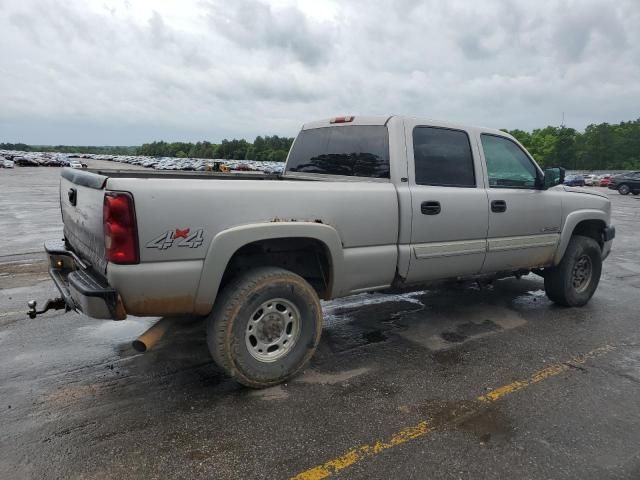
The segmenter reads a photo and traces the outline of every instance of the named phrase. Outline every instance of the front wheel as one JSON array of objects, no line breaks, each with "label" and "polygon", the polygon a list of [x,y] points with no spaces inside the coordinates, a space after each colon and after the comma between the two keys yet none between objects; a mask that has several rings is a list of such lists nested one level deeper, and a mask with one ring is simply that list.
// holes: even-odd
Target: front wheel
[{"label": "front wheel", "polygon": [[552,301],[560,305],[572,307],[585,305],[591,299],[598,285],[602,268],[602,260],[600,246],[593,238],[575,235],[571,239],[563,257],[560,263],[555,267],[545,270],[544,283],[546,294]]},{"label": "front wheel", "polygon": [[303,278],[292,272],[276,267],[263,267],[254,269],[240,276],[226,286],[216,302],[213,311],[207,321],[207,341],[210,352],[217,364],[229,375],[245,386],[256,388],[264,388],[283,382],[297,373],[308,361],[314,353],[320,338],[322,326],[322,315],[320,303],[316,292]]},{"label": "front wheel", "polygon": [[624,184],[623,184],[618,187],[618,190],[621,195],[628,195],[630,192],[630,188],[628,185]]}]

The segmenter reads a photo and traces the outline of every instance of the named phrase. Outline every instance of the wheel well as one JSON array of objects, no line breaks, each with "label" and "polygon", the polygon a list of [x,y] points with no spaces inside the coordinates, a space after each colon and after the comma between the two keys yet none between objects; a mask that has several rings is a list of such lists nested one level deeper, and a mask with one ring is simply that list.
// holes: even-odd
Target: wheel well
[{"label": "wheel well", "polygon": [[331,257],[328,249],[324,243],[316,239],[294,237],[263,240],[250,243],[237,250],[229,261],[223,275],[220,288],[222,288],[233,278],[239,274],[255,267],[268,266],[280,267],[293,272],[304,278],[315,290],[320,298],[326,299],[330,297],[332,282],[332,268]]},{"label": "wheel well", "polygon": [[603,248],[604,245],[602,233],[606,225],[602,220],[582,220],[574,229],[572,235],[579,235],[588,237],[592,238]]}]

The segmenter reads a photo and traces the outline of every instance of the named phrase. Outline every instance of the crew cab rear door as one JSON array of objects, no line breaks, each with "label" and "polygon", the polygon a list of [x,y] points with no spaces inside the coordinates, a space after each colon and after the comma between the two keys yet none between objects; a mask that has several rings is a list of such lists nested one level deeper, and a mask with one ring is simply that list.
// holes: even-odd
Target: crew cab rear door
[{"label": "crew cab rear door", "polygon": [[408,165],[408,181],[411,195],[412,223],[410,245],[411,255],[406,283],[420,283],[429,280],[451,278],[479,273],[485,259],[488,222],[488,202],[477,147],[472,131],[444,124],[423,124],[408,118],[405,122],[405,137]]}]

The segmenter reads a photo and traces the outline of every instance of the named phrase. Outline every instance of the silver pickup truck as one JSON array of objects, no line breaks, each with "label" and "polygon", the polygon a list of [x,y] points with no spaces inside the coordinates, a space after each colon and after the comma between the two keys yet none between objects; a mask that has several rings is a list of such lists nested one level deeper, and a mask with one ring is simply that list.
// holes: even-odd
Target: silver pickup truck
[{"label": "silver pickup truck", "polygon": [[60,191],[65,239],[44,244],[50,259],[50,274],[62,295],[57,304],[99,319],[123,320],[128,316],[203,316],[207,324],[207,340],[212,356],[224,371],[245,385],[260,388],[280,383],[298,372],[314,353],[322,331],[321,300],[386,289],[417,289],[434,282],[453,279],[491,279],[532,272],[542,276],[548,297],[563,306],[581,306],[588,302],[598,285],[603,261],[609,253],[616,230],[610,225],[610,201],[602,194],[562,186],[563,169],[541,169],[517,140],[501,131],[400,116],[346,116],[305,124],[292,145],[283,175],[154,172],[62,169]]}]

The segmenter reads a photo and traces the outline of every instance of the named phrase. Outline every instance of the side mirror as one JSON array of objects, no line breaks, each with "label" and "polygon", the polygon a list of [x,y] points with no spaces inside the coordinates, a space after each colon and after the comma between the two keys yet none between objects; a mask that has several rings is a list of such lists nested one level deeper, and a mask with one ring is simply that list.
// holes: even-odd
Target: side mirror
[{"label": "side mirror", "polygon": [[560,184],[564,184],[565,174],[565,168],[555,167],[557,168],[548,168],[544,170],[543,189],[547,189]]}]

